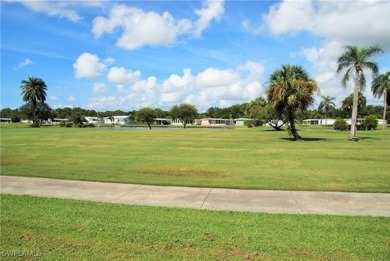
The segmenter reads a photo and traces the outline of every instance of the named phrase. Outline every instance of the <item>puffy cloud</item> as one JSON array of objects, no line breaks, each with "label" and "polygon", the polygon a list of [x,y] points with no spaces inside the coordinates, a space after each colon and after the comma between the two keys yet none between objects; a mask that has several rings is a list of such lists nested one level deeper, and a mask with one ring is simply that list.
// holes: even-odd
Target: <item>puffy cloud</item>
[{"label": "puffy cloud", "polygon": [[139,8],[131,7],[124,5],[115,5],[111,10],[108,18],[101,16],[94,18],[92,32],[97,39],[106,33],[111,34],[119,28],[124,31],[117,41],[117,45],[122,48],[129,50],[133,50],[146,45],[150,46],[171,45],[177,42],[178,38],[185,35],[192,35],[196,37],[200,37],[203,30],[207,28],[213,19],[219,20],[224,12],[224,0],[207,0],[203,5],[202,9],[194,10],[199,17],[197,21],[193,22],[188,19],[175,19],[168,11],[161,14],[154,12],[146,12]]},{"label": "puffy cloud", "polygon": [[[380,44],[390,49],[390,39],[388,36],[390,32],[388,13],[389,7],[389,3],[386,1],[299,1],[286,0],[281,3],[273,5],[268,13],[264,15],[264,22],[270,32],[277,35],[304,31],[308,31],[315,35],[324,36],[330,41],[339,41],[345,44],[353,44],[358,42],[362,45]],[[381,17],[384,19],[377,19]]]},{"label": "puffy cloud", "polygon": [[104,64],[99,62],[99,57],[96,55],[85,52],[81,54],[73,65],[75,78],[79,79],[82,78],[95,78],[99,76],[106,68],[107,66]]},{"label": "puffy cloud", "polygon": [[145,12],[141,9],[132,7],[128,7],[124,5],[117,5],[112,8],[109,18],[101,17],[96,17],[93,22],[93,27],[92,31],[96,38],[98,38],[105,33],[111,33],[118,27],[123,29],[123,33],[116,44],[121,48],[132,50],[140,47],[144,45],[150,45],[152,46],[173,44],[176,40],[177,37],[187,32],[191,26],[191,22],[187,19],[176,21],[169,12],[165,12],[161,15],[154,12]]},{"label": "puffy cloud", "polygon": [[[214,68],[207,68],[195,75],[188,69],[184,69],[182,74],[172,74],[160,83],[158,82],[156,77],[152,76],[145,79],[138,78],[135,82],[117,85],[115,91],[110,92],[110,96],[103,92],[104,88],[102,86],[95,84],[94,89],[95,96],[89,102],[88,107],[113,109],[117,108],[128,109],[138,109],[149,106],[168,110],[174,105],[186,102],[194,104],[201,112],[212,106],[226,107],[235,104],[249,101],[262,95],[262,87],[261,82],[263,77],[264,69],[262,65],[249,61],[232,69],[222,70]],[[125,72],[131,72],[124,68]]]},{"label": "puffy cloud", "polygon": [[209,68],[202,72],[197,75],[196,84],[200,87],[214,87],[225,86],[229,85],[233,82],[236,82],[240,77],[240,76],[237,71],[231,70],[220,70],[213,68]]},{"label": "puffy cloud", "polygon": [[140,71],[137,71],[133,72],[122,67],[111,67],[109,71],[107,77],[108,81],[109,81],[116,84],[129,84],[136,81],[141,75]]}]

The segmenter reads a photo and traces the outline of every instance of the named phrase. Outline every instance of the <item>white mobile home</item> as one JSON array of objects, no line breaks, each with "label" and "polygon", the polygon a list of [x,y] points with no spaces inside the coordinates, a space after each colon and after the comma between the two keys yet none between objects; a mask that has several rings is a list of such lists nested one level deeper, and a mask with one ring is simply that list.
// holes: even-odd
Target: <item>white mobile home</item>
[{"label": "white mobile home", "polygon": [[100,117],[85,117],[86,121],[91,124],[102,124],[104,123],[104,119]]},{"label": "white mobile home", "polygon": [[211,118],[207,118],[205,119],[201,119],[201,125],[208,126],[215,126],[228,125],[232,125],[234,124],[234,120],[233,119],[229,119]]},{"label": "white mobile home", "polygon": [[104,123],[106,124],[110,124],[123,125],[131,122],[131,121],[129,116],[113,116],[109,117],[105,117],[104,119]]}]

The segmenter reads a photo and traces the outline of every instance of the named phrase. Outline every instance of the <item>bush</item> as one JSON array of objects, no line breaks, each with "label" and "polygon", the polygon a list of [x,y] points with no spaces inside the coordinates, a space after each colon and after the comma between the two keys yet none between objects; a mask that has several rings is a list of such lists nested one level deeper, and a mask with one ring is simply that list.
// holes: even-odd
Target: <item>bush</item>
[{"label": "bush", "polygon": [[370,115],[365,117],[361,124],[361,129],[366,130],[373,130],[377,128],[378,123],[377,116],[375,115]]},{"label": "bush", "polygon": [[349,127],[347,123],[344,119],[340,118],[336,118],[334,125],[334,129],[336,130],[345,131],[349,129]]},{"label": "bush", "polygon": [[65,125],[65,127],[69,128],[73,127],[73,123],[71,122],[66,122]]},{"label": "bush", "polygon": [[59,126],[61,127],[65,127],[67,122],[65,121],[60,121]]},{"label": "bush", "polygon": [[255,122],[253,120],[249,120],[244,122],[244,126],[248,126],[246,127],[251,128],[255,126]]},{"label": "bush", "polygon": [[259,127],[263,126],[263,124],[262,120],[257,119],[255,120],[254,121],[254,125],[255,127]]},{"label": "bush", "polygon": [[93,123],[86,123],[88,124],[84,124],[83,127],[86,128],[94,128],[95,126],[95,124]]}]

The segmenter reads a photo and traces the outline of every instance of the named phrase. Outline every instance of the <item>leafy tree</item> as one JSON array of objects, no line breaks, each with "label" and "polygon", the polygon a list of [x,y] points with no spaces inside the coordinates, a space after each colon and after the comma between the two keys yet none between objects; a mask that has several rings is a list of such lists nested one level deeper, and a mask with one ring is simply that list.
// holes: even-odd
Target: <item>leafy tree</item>
[{"label": "leafy tree", "polygon": [[170,111],[171,115],[173,119],[179,119],[185,128],[188,123],[192,123],[194,121],[198,114],[197,110],[195,106],[187,103],[181,103],[183,104],[173,106]]},{"label": "leafy tree", "polygon": [[387,123],[386,120],[387,105],[389,105],[390,103],[390,71],[386,71],[388,72],[379,75],[373,79],[372,86],[372,91],[374,95],[375,96],[379,98],[383,95],[384,99],[383,120],[383,127],[384,129]]},{"label": "leafy tree", "polygon": [[330,114],[335,108],[335,103],[333,102],[335,99],[334,97],[326,96],[320,96],[322,97],[322,101],[320,103],[318,110],[324,112],[325,116],[325,123],[327,126],[327,119]]},{"label": "leafy tree", "polygon": [[[345,98],[342,102],[342,109],[347,112],[350,113],[351,113],[353,108],[353,103],[354,95],[352,92],[352,94]],[[366,98],[361,91],[358,94],[358,103],[357,101],[358,107],[358,114],[366,105]]]},{"label": "leafy tree", "polygon": [[285,115],[289,122],[289,133],[293,136],[294,140],[302,140],[301,136],[298,133],[295,126],[295,115],[298,110],[306,110],[314,101],[313,94],[319,91],[319,89],[315,81],[309,77],[309,75],[301,66],[293,65],[283,65],[281,69],[274,71],[270,77],[269,84],[266,93],[268,100],[279,115]]},{"label": "leafy tree", "polygon": [[367,48],[360,48],[355,45],[353,46],[346,46],[345,51],[338,59],[337,63],[338,63],[337,73],[345,72],[341,82],[342,86],[346,88],[350,78],[353,76],[354,80],[354,89],[353,102],[351,122],[351,131],[349,137],[350,140],[352,140],[356,137],[356,133],[357,125],[356,125],[358,109],[358,92],[363,91],[365,86],[366,82],[365,76],[363,70],[368,69],[372,72],[375,77],[378,72],[378,67],[376,63],[368,59],[375,54],[384,51],[378,46],[374,46]]},{"label": "leafy tree", "polygon": [[31,77],[27,80],[22,80],[21,84],[23,101],[24,101],[31,104],[32,113],[33,127],[40,127],[42,123],[42,119],[38,118],[39,113],[38,108],[38,104],[39,102],[42,110],[42,106],[46,99],[46,92],[47,88],[46,84],[42,79],[33,77]]},{"label": "leafy tree", "polygon": [[151,122],[152,124],[155,120],[156,116],[155,110],[149,107],[146,107],[139,110],[136,115],[137,119],[139,122],[143,122],[147,124],[149,128],[150,130],[151,128]]},{"label": "leafy tree", "polygon": [[82,128],[87,121],[81,111],[79,111],[75,110],[72,114],[70,118],[71,122],[73,122],[74,126],[81,128]]},{"label": "leafy tree", "polygon": [[53,117],[52,110],[49,105],[44,102],[37,102],[34,106],[31,102],[24,105],[19,108],[20,114],[22,118],[26,118],[33,121],[33,127],[40,127],[45,120],[52,119]]}]

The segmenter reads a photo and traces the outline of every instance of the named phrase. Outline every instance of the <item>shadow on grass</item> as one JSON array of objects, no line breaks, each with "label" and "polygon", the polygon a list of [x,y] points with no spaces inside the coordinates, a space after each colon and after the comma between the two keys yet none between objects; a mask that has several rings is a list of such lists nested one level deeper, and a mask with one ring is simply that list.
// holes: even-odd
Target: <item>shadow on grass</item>
[{"label": "shadow on grass", "polygon": [[382,140],[380,138],[372,137],[358,137],[358,140]]},{"label": "shadow on grass", "polygon": [[[322,141],[326,141],[329,139],[323,138],[302,138],[302,140],[296,142],[307,142]],[[288,141],[296,141],[292,138],[280,138],[280,139]]]}]

